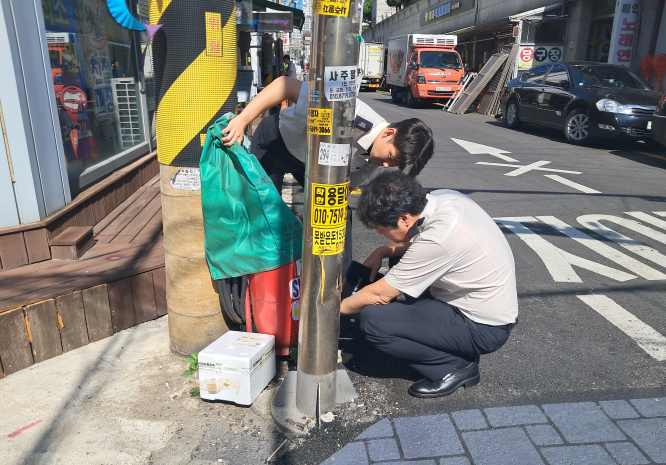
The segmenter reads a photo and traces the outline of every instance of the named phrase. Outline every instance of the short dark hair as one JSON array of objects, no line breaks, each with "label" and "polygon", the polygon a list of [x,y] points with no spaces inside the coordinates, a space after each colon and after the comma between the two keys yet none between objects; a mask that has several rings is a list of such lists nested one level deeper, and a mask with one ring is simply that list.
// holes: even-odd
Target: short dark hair
[{"label": "short dark hair", "polygon": [[430,128],[418,118],[410,118],[394,123],[389,124],[388,128],[396,128],[396,133],[393,138],[393,145],[397,150],[399,155],[398,166],[401,171],[405,169],[407,165],[411,165],[408,175],[413,177],[419,174],[433,154],[434,150],[434,141],[432,132]]},{"label": "short dark hair", "polygon": [[379,226],[388,227],[396,227],[401,215],[407,213],[418,216],[424,209],[427,202],[425,190],[417,180],[401,171],[391,170],[382,173],[375,178],[362,190],[357,209],[357,216],[364,226],[371,228]]},{"label": "short dark hair", "polygon": [[289,54],[285,54],[284,56],[283,54],[283,59],[290,59],[290,55]]}]

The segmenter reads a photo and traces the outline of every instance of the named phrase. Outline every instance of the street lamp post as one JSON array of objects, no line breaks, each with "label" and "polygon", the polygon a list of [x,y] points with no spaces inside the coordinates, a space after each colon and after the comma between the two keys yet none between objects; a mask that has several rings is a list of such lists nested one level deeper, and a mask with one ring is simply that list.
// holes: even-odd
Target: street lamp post
[{"label": "street lamp post", "polygon": [[302,282],[296,402],[298,410],[318,419],[321,414],[334,409],[336,394],[336,372],[338,341],[340,324],[339,313],[342,284],[342,270],[349,185],[349,164],[353,141],[352,136],[355,114],[355,99],[358,91],[359,31],[362,9],[362,0],[319,0],[314,3],[314,17],[307,126],[307,167],[305,201]]}]

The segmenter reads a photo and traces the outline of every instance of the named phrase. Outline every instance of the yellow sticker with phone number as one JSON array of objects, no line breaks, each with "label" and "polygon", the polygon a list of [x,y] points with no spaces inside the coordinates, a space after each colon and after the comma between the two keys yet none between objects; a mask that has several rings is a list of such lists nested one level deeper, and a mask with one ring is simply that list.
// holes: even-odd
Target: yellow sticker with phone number
[{"label": "yellow sticker with phone number", "polygon": [[308,108],[307,125],[307,134],[324,135],[332,135],[332,109],[326,109]]}]

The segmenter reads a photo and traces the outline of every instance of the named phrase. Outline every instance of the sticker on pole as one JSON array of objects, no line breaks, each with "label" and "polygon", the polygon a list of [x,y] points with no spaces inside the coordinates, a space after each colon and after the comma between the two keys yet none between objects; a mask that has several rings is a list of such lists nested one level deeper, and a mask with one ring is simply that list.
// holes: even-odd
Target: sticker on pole
[{"label": "sticker on pole", "polygon": [[349,161],[349,157],[351,153],[351,145],[347,144],[334,144],[321,142],[319,148],[318,164],[328,166],[347,166]]},{"label": "sticker on pole", "polygon": [[328,101],[339,101],[355,99],[357,95],[363,75],[362,70],[355,66],[341,66],[337,67],[325,67],[325,94]]},{"label": "sticker on pole", "polygon": [[337,228],[327,229],[313,228],[313,255],[336,255],[344,251],[346,227],[345,225]]},{"label": "sticker on pole", "polygon": [[348,16],[350,0],[315,0],[314,4],[313,13],[318,14],[334,16],[340,16],[344,17]]},{"label": "sticker on pole", "polygon": [[312,183],[311,206],[311,226],[317,228],[334,228],[346,225],[346,219],[349,189],[349,182],[334,185]]},{"label": "sticker on pole", "polygon": [[324,135],[332,135],[332,109],[324,109],[308,108],[307,127],[307,134]]},{"label": "sticker on pole", "polygon": [[175,189],[196,191],[201,189],[200,171],[195,168],[183,168],[170,177],[170,186]]}]

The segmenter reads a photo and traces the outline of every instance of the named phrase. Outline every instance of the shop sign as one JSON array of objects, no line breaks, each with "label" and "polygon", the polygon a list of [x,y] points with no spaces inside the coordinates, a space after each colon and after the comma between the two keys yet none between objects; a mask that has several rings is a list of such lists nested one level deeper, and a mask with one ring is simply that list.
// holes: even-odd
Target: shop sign
[{"label": "shop sign", "polygon": [[440,3],[436,7],[421,14],[421,25],[429,24],[436,19],[447,16],[451,14],[470,9],[474,6],[474,0],[461,0],[459,1],[448,1]]},{"label": "shop sign", "polygon": [[640,9],[640,3],[636,0],[620,0],[616,7],[611,44],[608,62],[612,64],[622,65],[628,67],[630,63],[633,51],[633,47]]},{"label": "shop sign", "polygon": [[249,29],[253,32],[291,32],[293,29],[293,16],[292,12],[276,13],[271,12],[267,13],[262,12],[260,13],[255,12],[253,15],[253,22]]},{"label": "shop sign", "polygon": [[563,57],[563,46],[542,45],[544,46],[521,46],[519,51],[518,66],[519,69],[529,69],[535,66],[561,61]]}]

